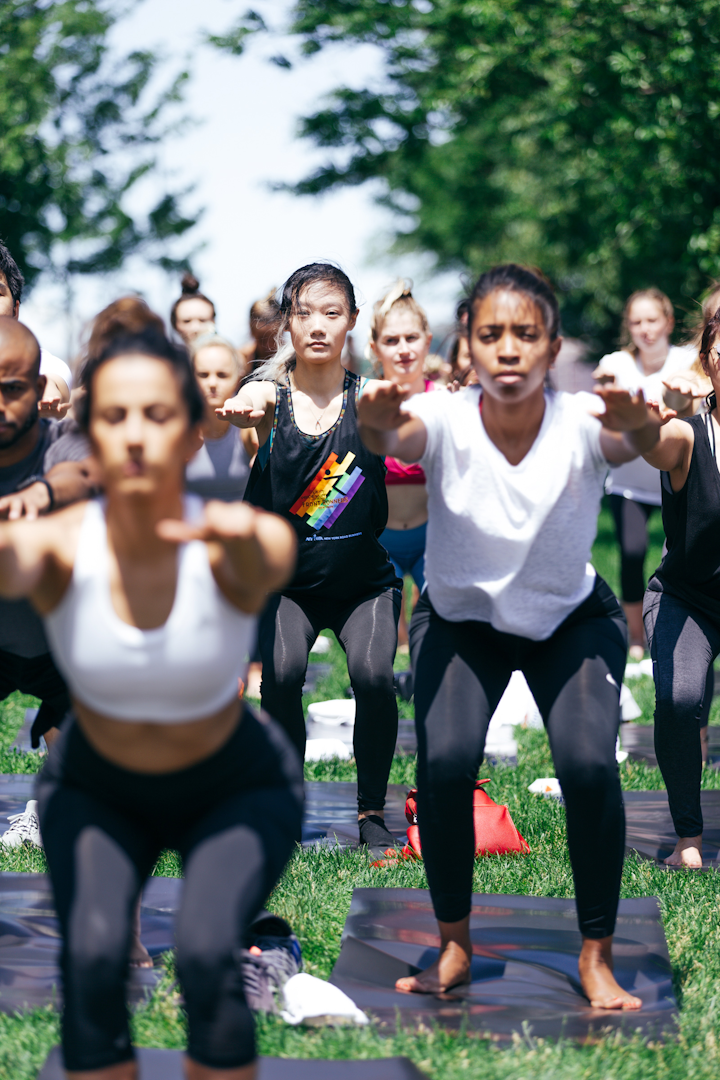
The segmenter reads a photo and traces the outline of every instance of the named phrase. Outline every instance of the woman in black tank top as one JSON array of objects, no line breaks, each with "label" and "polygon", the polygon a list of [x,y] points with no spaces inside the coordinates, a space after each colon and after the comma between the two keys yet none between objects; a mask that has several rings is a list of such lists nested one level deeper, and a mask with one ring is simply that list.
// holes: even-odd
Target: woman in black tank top
[{"label": "woman in black tank top", "polygon": [[273,596],[259,624],[259,645],[263,666],[262,705],[282,724],[303,755],[306,738],[301,696],[310,650],[320,630],[332,628],[345,651],[356,702],[354,746],[358,772],[358,805],[361,842],[380,852],[395,843],[382,822],[386,788],[397,736],[397,708],[393,685],[393,662],[396,649],[401,584],[379,539],[388,520],[384,461],[364,447],[357,430],[357,405],[364,381],[342,368],[341,355],[347,333],[353,328],[357,314],[353,286],[341,270],[329,264],[312,264],[295,272],[282,289],[280,334],[289,329],[291,339],[218,414],[241,427],[256,427],[260,447],[246,492],[248,502],[283,516],[295,529],[299,543],[296,574],[280,595]]},{"label": "woman in black tank top", "polygon": [[657,447],[644,457],[662,472],[662,512],[668,551],[649,583],[643,611],[656,685],[655,744],[657,758],[668,792],[669,804],[678,838],[674,853],[665,860],[666,864],[698,868],[702,866],[702,817],[700,791],[702,767],[701,728],[707,724],[713,689],[713,662],[720,653],[720,479],[716,447],[720,439],[716,396],[720,388],[720,366],[717,349],[720,332],[720,311],[709,320],[703,335],[699,358],[715,389],[709,396],[707,413],[679,421],[672,410],[660,410],[664,422]]}]

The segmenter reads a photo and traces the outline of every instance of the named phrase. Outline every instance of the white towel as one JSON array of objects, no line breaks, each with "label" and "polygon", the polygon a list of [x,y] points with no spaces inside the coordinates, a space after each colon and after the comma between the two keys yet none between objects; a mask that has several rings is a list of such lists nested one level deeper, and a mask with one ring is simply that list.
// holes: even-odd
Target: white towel
[{"label": "white towel", "polygon": [[335,986],[305,973],[293,975],[284,985],[283,992],[285,1008],[279,1013],[285,1021],[292,1025],[304,1024],[314,1026],[359,1024],[364,1025],[369,1023],[368,1018],[345,993]]}]

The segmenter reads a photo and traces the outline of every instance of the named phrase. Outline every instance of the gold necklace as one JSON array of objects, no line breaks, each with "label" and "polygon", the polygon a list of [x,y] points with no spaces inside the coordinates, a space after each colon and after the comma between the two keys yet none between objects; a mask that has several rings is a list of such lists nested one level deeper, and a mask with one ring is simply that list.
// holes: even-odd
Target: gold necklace
[{"label": "gold necklace", "polygon": [[[315,405],[310,396],[304,391],[297,387],[295,380],[291,376],[290,384],[292,392],[299,392],[303,394],[307,403],[312,405],[311,412],[311,416],[314,411]],[[318,433],[321,429],[322,425],[322,421],[326,412],[332,403],[332,399],[320,412],[315,419],[315,428]],[[344,385],[344,375],[343,377],[343,387]]]}]

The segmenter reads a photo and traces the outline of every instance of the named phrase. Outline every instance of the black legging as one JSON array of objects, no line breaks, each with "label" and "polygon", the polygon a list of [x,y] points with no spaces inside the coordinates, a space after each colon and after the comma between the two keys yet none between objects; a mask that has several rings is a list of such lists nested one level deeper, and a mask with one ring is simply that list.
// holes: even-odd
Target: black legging
[{"label": "black legging", "polygon": [[243,947],[245,929],[264,904],[301,834],[302,776],[297,755],[276,724],[259,721],[247,707],[235,732],[219,752],[189,768],[169,774],[138,774],[113,765],[91,748],[74,718],[66,722],[37,783],[41,827],[63,940],[61,960],[64,1000],[62,1031],[65,1068],[78,1071],[102,1069],[132,1059],[125,994],[133,916],[141,888],[164,847],[178,850],[184,862],[184,890],[176,925],[177,967],[188,1018],[188,1053],[191,1059],[213,1069],[230,1069],[246,1065],[255,1058],[253,1018],[244,996],[237,950]]},{"label": "black legging", "polygon": [[644,605],[644,621],[652,659],[656,693],[654,741],[657,759],[667,788],[669,805],[677,835],[681,837],[695,837],[703,832],[703,819],[700,800],[702,761],[700,728],[707,725],[714,687],[713,661],[720,653],[720,621],[712,618],[684,600],[648,589]]},{"label": "black legging", "polygon": [[304,758],[306,735],[302,704],[302,692],[310,650],[320,630],[328,628],[334,632],[347,655],[348,671],[356,702],[354,749],[358,774],[358,807],[360,811],[376,810],[384,808],[389,773],[397,738],[398,725],[397,704],[393,686],[393,663],[396,650],[400,602],[400,590],[390,589],[350,602],[336,602],[323,598],[274,596],[259,621],[259,646],[263,664],[262,687],[262,706],[280,722]]},{"label": "black legging", "polygon": [[409,632],[414,675],[418,754],[419,826],[426,871],[436,916],[442,922],[458,922],[470,913],[474,850],[472,794],[482,760],[487,727],[514,670],[522,670],[543,717],[566,807],[568,839],[580,929],[584,937],[600,939],[614,932],[624,852],[624,809],[615,752],[619,718],[619,690],[625,666],[627,633],[623,613],[606,583],[599,578],[594,591],[546,641],[536,641],[497,631],[488,622],[448,622],[435,612],[426,592],[417,604]]},{"label": "black legging", "polygon": [[628,499],[621,495],[611,494],[609,498],[610,507],[615,523],[620,552],[621,597],[625,603],[637,603],[642,601],[645,591],[644,564],[649,543],[648,530],[648,521],[653,512],[661,507]]}]

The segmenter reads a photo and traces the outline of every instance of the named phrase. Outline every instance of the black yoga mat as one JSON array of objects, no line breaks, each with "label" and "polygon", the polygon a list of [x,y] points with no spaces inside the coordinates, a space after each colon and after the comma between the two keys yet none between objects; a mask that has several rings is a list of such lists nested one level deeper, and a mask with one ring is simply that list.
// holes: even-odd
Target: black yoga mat
[{"label": "black yoga mat", "polygon": [[[392,1058],[373,1060],[336,1060],[259,1058],[258,1080],[420,1080],[424,1075],[406,1058]],[[139,1069],[139,1080],[184,1080],[182,1065],[182,1055],[180,1051],[153,1049],[138,1049],[137,1054]],[[64,1080],[59,1048],[55,1047],[50,1053],[36,1080]]]},{"label": "black yoga mat", "polygon": [[[335,843],[335,837],[344,847],[358,844],[357,809],[357,785],[353,782],[326,782],[306,782],[305,787],[306,800],[303,833],[303,844],[309,844],[327,841]],[[0,835],[8,826],[8,816],[23,811],[28,800],[33,798],[35,775],[0,774]],[[406,840],[407,821],[404,813],[407,785],[389,785],[386,806],[386,823],[388,828],[403,844]]]},{"label": "black yoga mat", "polygon": [[507,1038],[528,1024],[534,1037],[583,1039],[606,1028],[642,1031],[656,1038],[673,1029],[678,1007],[673,994],[669,959],[657,898],[621,900],[615,939],[615,973],[620,985],[643,1000],[642,1010],[627,1013],[592,1009],[580,989],[576,967],[581,945],[573,900],[502,895],[474,895],[471,919],[473,945],[472,984],[441,995],[404,994],[394,989],[395,979],[421,971],[436,959],[439,941],[428,890],[382,888],[355,890],[343,933],[343,946],[330,978],[383,1028],[394,1029],[398,1014],[403,1027],[434,1024],[455,1030],[463,1026],[495,1038]]},{"label": "black yoga mat", "polygon": [[[660,862],[671,854],[677,841],[677,837],[669,810],[667,792],[662,791],[625,791],[624,798],[626,821],[626,848],[638,852],[641,856]],[[703,864],[705,868],[720,868],[720,790],[702,790],[700,794],[704,822],[703,835]]]},{"label": "black yoga mat", "polygon": [[[337,842],[344,846],[353,846],[358,844],[357,803],[357,784],[353,782],[306,782],[305,787],[306,802],[303,829],[303,841],[305,845],[324,841]],[[405,843],[408,824],[404,811],[408,787],[404,785],[388,785],[385,812],[386,827],[400,842]]]},{"label": "black yoga mat", "polygon": [[[0,878],[0,1012],[10,1012],[27,1007],[41,1006],[60,999],[58,964],[60,945],[59,931],[49,879],[45,875],[28,873],[1,873]],[[154,959],[173,947],[173,925],[182,883],[180,879],[153,877],[148,882],[144,891],[141,909],[141,939]],[[128,990],[129,1000],[134,1003],[140,1002],[158,981],[161,971],[153,969],[132,969]]]},{"label": "black yoga mat", "polygon": [[[621,748],[627,752],[632,760],[641,761],[652,767],[657,767],[658,764],[654,746],[654,725],[650,724],[622,723],[620,730]],[[710,725],[708,729],[708,764],[715,767],[720,766],[720,726]]]}]

